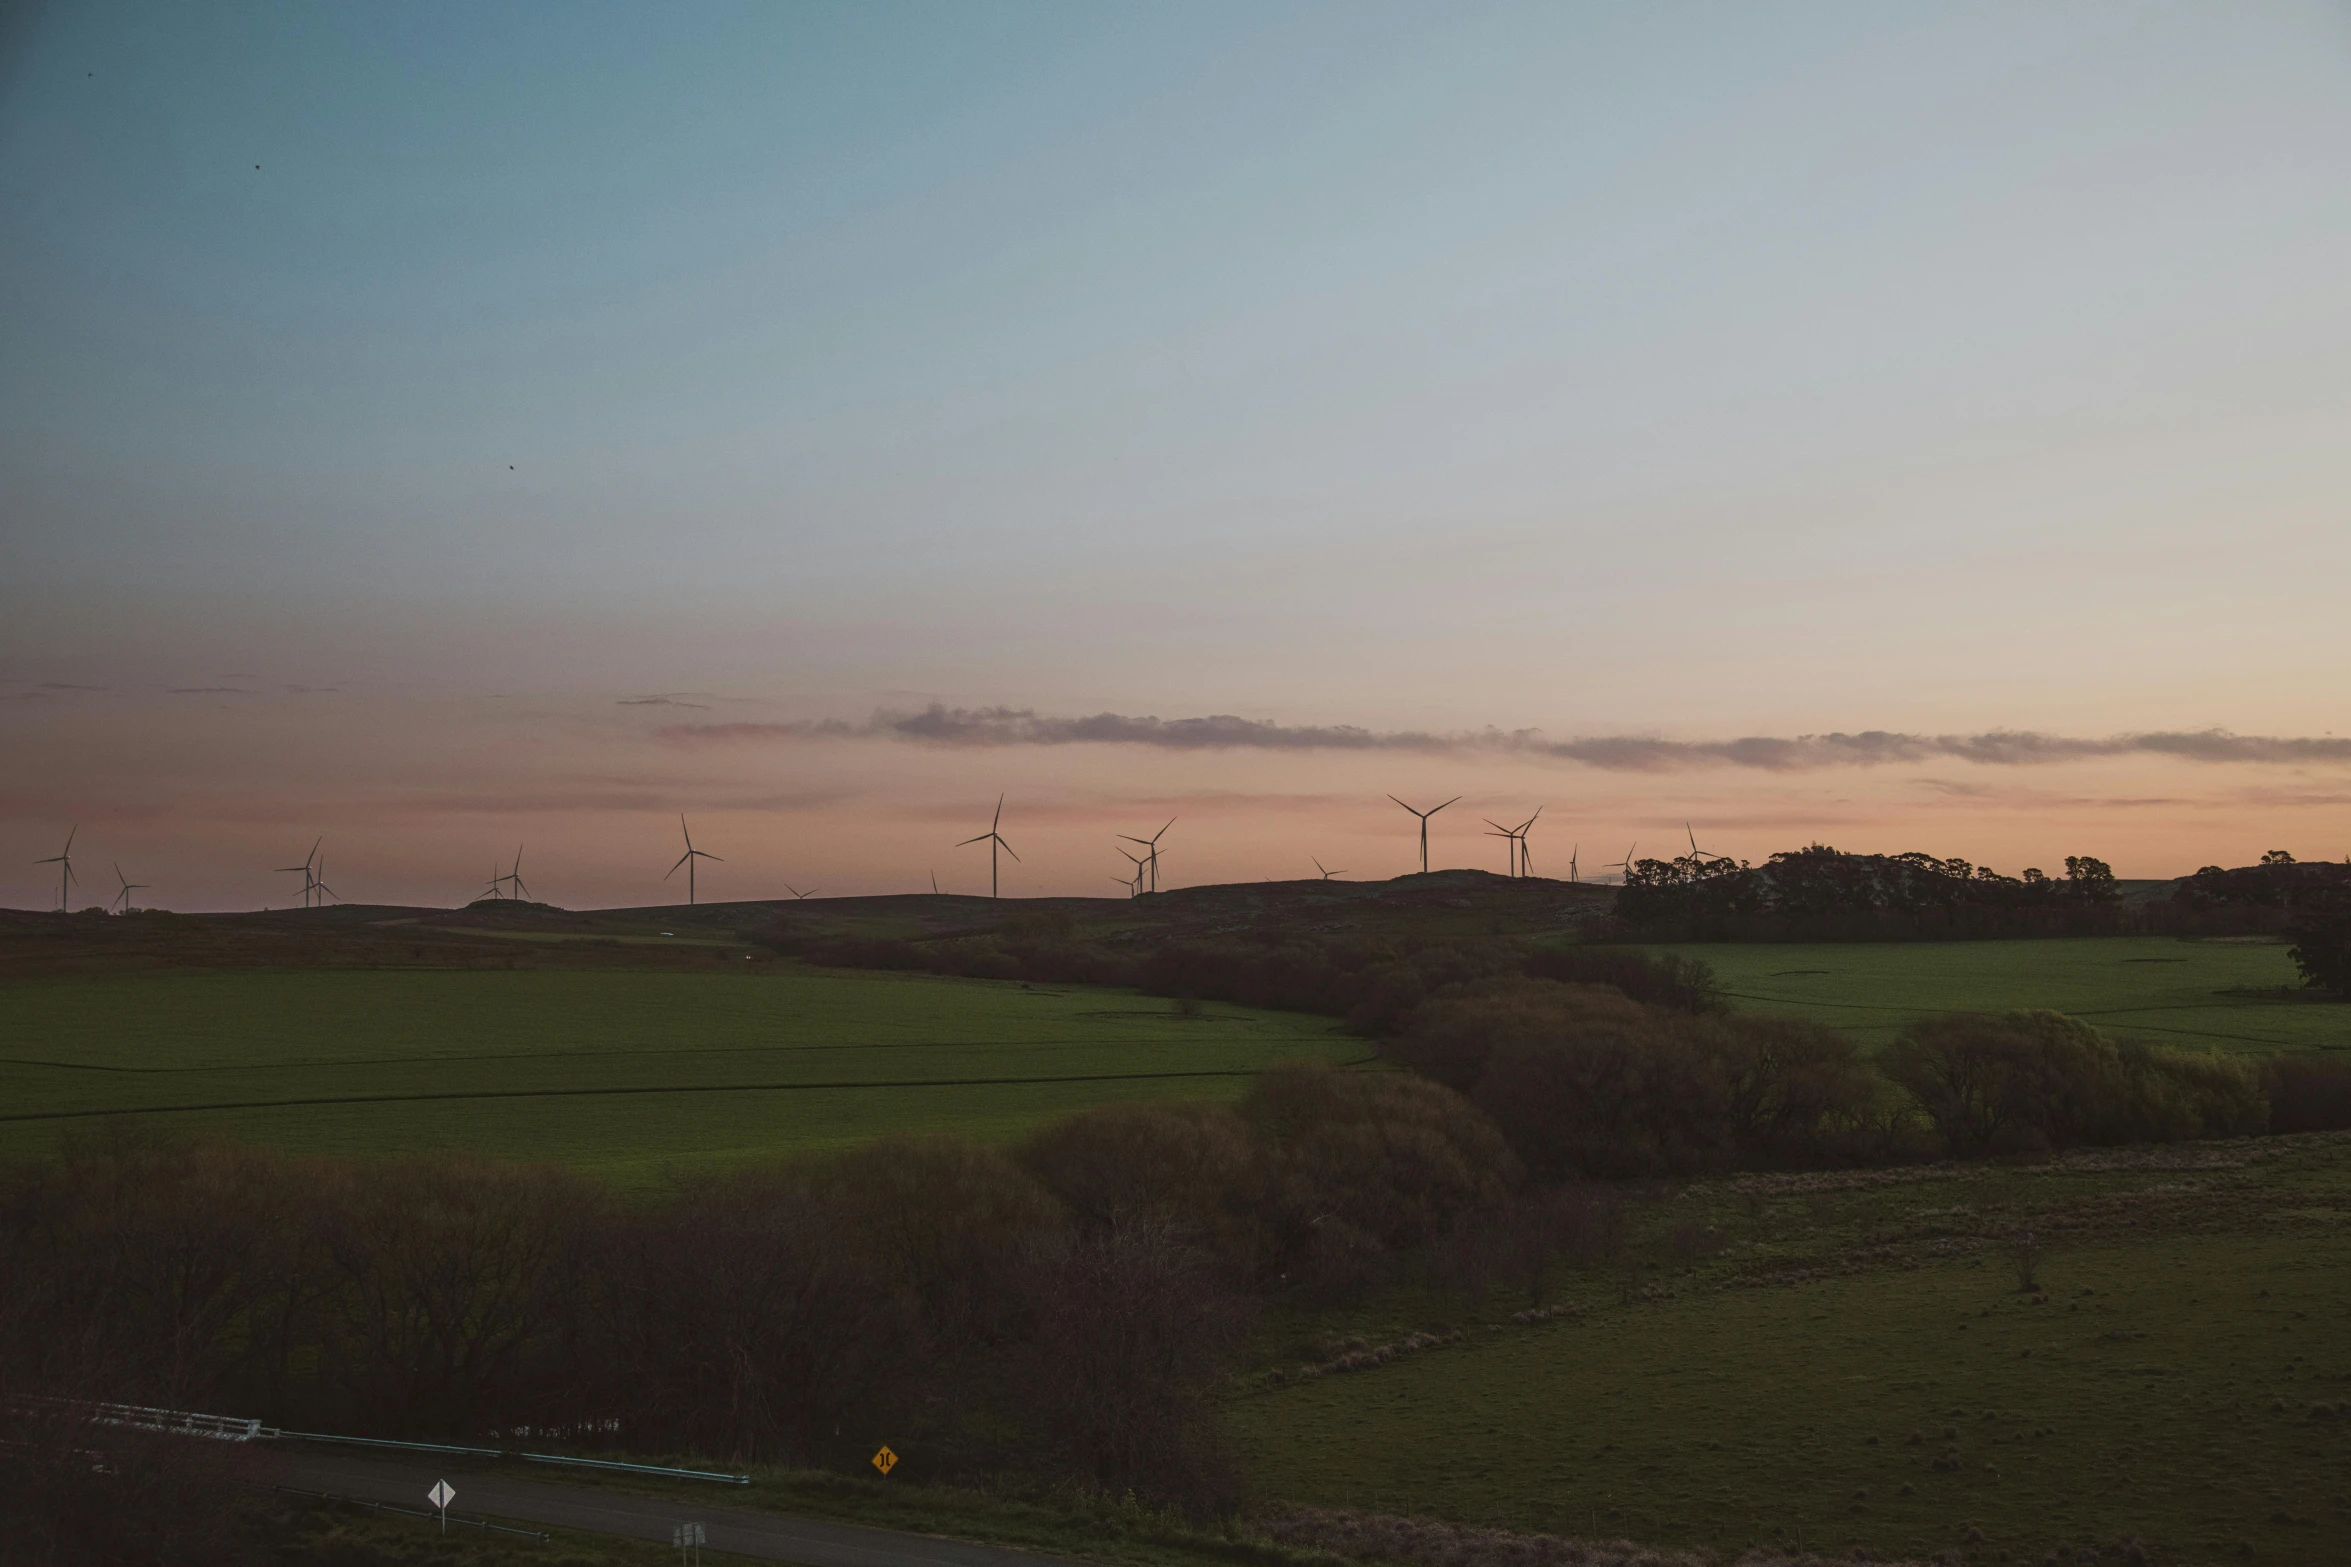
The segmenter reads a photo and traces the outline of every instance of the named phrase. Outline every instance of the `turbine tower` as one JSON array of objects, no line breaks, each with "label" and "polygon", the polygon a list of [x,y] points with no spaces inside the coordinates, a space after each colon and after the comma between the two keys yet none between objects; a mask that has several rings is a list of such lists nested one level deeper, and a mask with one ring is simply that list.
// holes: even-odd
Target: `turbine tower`
[{"label": "turbine tower", "polygon": [[70,829],[68,838],[60,855],[39,860],[36,864],[56,863],[61,865],[59,913],[68,912],[68,889],[75,878],[70,859],[70,849],[78,830],[78,822]]},{"label": "turbine tower", "polygon": [[1492,831],[1484,835],[1506,839],[1508,859],[1507,876],[1516,879],[1520,874],[1521,830],[1504,826],[1489,819],[1483,819]]},{"label": "turbine tower", "polygon": [[1171,818],[1169,822],[1148,839],[1138,838],[1128,835],[1118,835],[1125,841],[1145,846],[1148,851],[1146,861],[1151,891],[1155,893],[1157,889],[1156,872],[1159,840],[1173,824],[1175,818]]},{"label": "turbine tower", "polygon": [[998,831],[1004,798],[1001,794],[988,832],[963,841],[956,846],[960,847],[982,842],[990,843],[991,850],[991,899],[998,897],[998,851],[1009,854],[1018,862],[1020,858],[1001,837]]},{"label": "turbine tower", "polygon": [[665,881],[674,876],[676,869],[683,867],[689,871],[689,907],[696,903],[696,861],[704,857],[720,862],[722,858],[693,847],[685,816],[681,812],[681,830],[685,844],[685,852],[665,876]]},{"label": "turbine tower", "polygon": [[147,884],[136,884],[128,883],[117,862],[113,867],[122,888],[110,908],[118,912],[127,914],[134,911],[131,905],[130,894],[136,890],[148,890]]},{"label": "turbine tower", "polygon": [[1422,869],[1422,874],[1428,874],[1428,819],[1463,797],[1458,796],[1426,811],[1422,811],[1407,804],[1391,794],[1389,798],[1419,819],[1419,841]]}]

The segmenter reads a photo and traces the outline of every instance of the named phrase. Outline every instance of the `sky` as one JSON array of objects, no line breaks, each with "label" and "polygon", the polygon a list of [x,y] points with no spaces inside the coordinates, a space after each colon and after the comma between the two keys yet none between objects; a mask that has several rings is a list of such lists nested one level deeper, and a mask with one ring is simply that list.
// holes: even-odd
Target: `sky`
[{"label": "sky", "polygon": [[531,892],[568,907],[666,902],[688,815],[708,898],[986,888],[981,831],[1004,796],[1005,893],[1116,894],[1115,833],[1168,832],[1164,884],[1416,869],[1415,806],[1463,796],[1432,824],[1433,864],[1504,867],[1485,825],[1542,810],[1535,869],[1587,875],[1678,842],[1753,859],[1806,843],[1961,856],[2011,872],[2088,852],[2130,877],[2351,848],[2351,8],[2340,4],[1253,4],[62,5],[0,8],[0,906],[55,906],[53,853],[76,830],[73,901],[232,909],[286,901],[312,839],[352,901],[460,903],[522,845]]}]

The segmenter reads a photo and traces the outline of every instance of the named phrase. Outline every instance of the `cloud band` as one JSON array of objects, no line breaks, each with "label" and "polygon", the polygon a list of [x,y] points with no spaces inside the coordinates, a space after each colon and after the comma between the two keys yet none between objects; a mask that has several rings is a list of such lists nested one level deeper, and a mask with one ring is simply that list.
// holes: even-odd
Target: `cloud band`
[{"label": "cloud band", "polygon": [[936,704],[916,712],[880,712],[863,724],[835,720],[670,725],[658,733],[678,743],[878,740],[967,748],[1118,745],[1181,751],[1223,750],[1484,753],[1554,759],[1612,772],[1663,773],[1719,766],[1776,773],[1951,761],[1998,767],[2027,767],[2130,755],[2160,756],[2211,764],[2300,765],[2351,762],[2351,738],[2242,736],[2222,730],[2144,732],[2100,738],[2068,737],[2021,730],[1935,735],[1884,731],[1693,741],[1610,735],[1553,741],[1534,730],[1464,732],[1376,731],[1350,726],[1297,726],[1225,715],[1172,719],[1107,713],[1061,718],[1018,707],[952,708]]}]

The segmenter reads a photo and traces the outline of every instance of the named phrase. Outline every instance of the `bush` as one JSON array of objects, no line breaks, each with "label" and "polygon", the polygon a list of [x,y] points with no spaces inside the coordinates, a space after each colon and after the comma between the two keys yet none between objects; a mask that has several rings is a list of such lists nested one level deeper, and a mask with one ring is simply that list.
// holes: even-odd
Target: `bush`
[{"label": "bush", "polygon": [[2351,1129],[2351,1063],[2301,1056],[2275,1056],[2263,1065],[2262,1080],[2268,1102],[2270,1130],[2280,1133]]},{"label": "bush", "polygon": [[1340,1073],[1320,1064],[1278,1068],[1261,1075],[1240,1109],[1263,1146],[1266,1169],[1265,1219],[1277,1267],[1298,1283],[1326,1296],[1341,1297],[1375,1280],[1386,1258],[1437,1239],[1461,1214],[1500,1210],[1522,1173],[1493,1123],[1460,1096],[1433,1082],[1389,1073]]},{"label": "bush", "polygon": [[2080,1020],[2051,1012],[2014,1012],[2003,1014],[1951,1014],[1911,1024],[1880,1059],[1881,1070],[1912,1097],[1956,1156],[2041,1152],[2084,1143],[2109,1144],[2259,1133],[2270,1120],[2259,1073],[2251,1064],[2215,1056],[2116,1043]]}]

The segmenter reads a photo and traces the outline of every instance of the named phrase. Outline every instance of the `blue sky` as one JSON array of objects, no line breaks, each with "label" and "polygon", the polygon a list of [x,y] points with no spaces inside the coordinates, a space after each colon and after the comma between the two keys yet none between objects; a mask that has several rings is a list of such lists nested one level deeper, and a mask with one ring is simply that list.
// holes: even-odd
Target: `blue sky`
[{"label": "blue sky", "polygon": [[[0,673],[78,718],[24,717],[0,821],[45,833],[112,724],[135,743],[172,687],[290,701],[327,755],[435,706],[523,694],[587,714],[642,693],[697,692],[774,717],[848,716],[930,702],[1420,728],[1717,736],[1844,729],[2233,729],[2316,736],[2341,726],[2351,455],[2351,11],[2325,5],[1074,6],[53,6],[0,38]],[[1222,788],[1258,790],[1264,763],[1235,756]],[[195,766],[158,761],[148,812]]]}]

